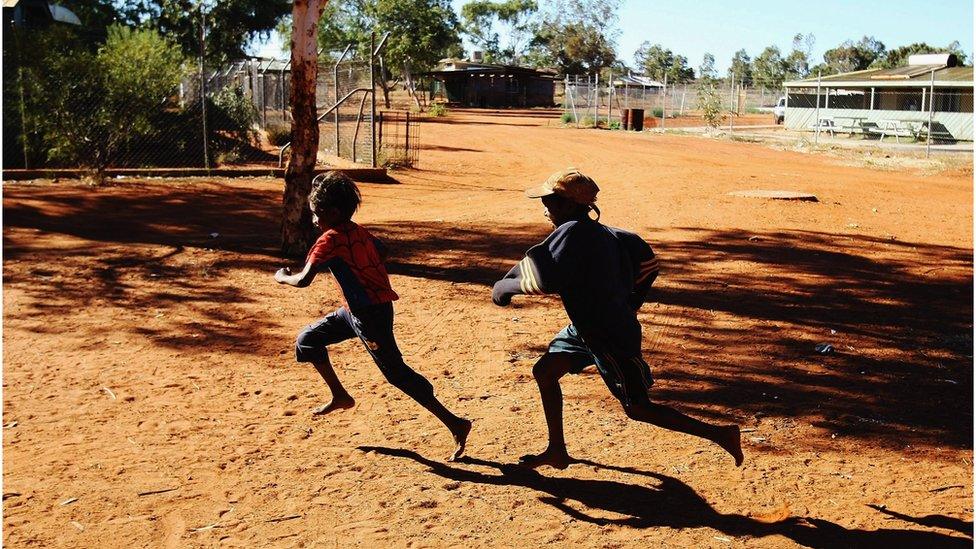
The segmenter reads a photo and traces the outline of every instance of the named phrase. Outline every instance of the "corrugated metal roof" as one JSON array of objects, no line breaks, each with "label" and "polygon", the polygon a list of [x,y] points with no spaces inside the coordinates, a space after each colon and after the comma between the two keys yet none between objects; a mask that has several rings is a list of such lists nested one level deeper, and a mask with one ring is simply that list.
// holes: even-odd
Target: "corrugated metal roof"
[{"label": "corrugated metal roof", "polygon": [[[931,74],[934,68],[936,84],[946,85],[954,87],[967,87],[972,85],[974,73],[973,67],[946,67],[942,65],[912,65],[887,69],[870,69],[846,73],[822,76],[821,82],[826,85],[844,84],[858,87],[869,86],[897,86],[912,87],[929,85]],[[785,82],[783,86],[794,87],[807,87],[816,86],[817,78],[813,77],[797,81]]]},{"label": "corrugated metal roof", "polygon": [[952,67],[950,68],[946,68],[936,72],[936,75],[939,80],[946,81],[955,81],[972,83],[974,78],[974,67]]},{"label": "corrugated metal roof", "polygon": [[627,86],[656,87],[663,87],[662,83],[645,76],[637,75],[623,75],[614,77],[614,86]]},{"label": "corrugated metal roof", "polygon": [[945,68],[945,64],[936,64],[934,65],[912,65],[888,69],[879,70],[870,75],[870,79],[882,79],[886,80],[903,79],[908,79],[923,75],[929,74],[934,70]]}]

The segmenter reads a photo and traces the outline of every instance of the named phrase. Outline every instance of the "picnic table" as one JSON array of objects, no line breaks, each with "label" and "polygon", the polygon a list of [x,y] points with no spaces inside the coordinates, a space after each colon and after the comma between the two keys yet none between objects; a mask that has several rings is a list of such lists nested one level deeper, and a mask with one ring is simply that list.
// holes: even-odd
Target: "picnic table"
[{"label": "picnic table", "polygon": [[843,124],[836,126],[838,128],[842,130],[846,129],[851,137],[857,131],[864,132],[863,122],[869,119],[864,116],[857,116],[849,115],[847,116],[834,116],[835,122],[839,120],[849,120],[850,124]]},{"label": "picnic table", "polygon": [[878,121],[878,128],[872,128],[870,132],[879,134],[882,141],[886,135],[891,135],[895,137],[896,143],[900,143],[899,137],[910,137],[917,141],[924,128],[927,128],[927,121],[915,119],[882,119]]},{"label": "picnic table", "polygon": [[835,136],[834,132],[836,128],[834,121],[832,117],[820,117],[815,124],[811,124],[810,128],[816,131],[825,131],[830,133],[832,138]]}]

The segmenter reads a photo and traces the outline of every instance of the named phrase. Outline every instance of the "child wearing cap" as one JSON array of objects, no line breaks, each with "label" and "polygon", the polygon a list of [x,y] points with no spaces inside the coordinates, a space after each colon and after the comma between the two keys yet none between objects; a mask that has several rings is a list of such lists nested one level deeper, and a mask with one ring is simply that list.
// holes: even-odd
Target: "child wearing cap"
[{"label": "child wearing cap", "polygon": [[[653,382],[649,368],[641,356],[641,328],[636,315],[658,273],[658,262],[649,245],[638,235],[598,223],[599,211],[595,204],[598,188],[595,182],[574,168],[554,173],[541,186],[527,191],[529,198],[541,198],[546,216],[556,228],[542,243],[529,249],[524,258],[493,287],[492,300],[496,305],[507,306],[516,294],[559,294],[572,323],[558,333],[532,370],[540,391],[549,435],[548,447],[540,454],[523,456],[519,462],[531,469],[545,464],[562,470],[572,462],[565,445],[562,421],[562,397],[559,381],[566,373],[578,373],[587,366],[594,365],[612,393],[621,403],[627,416],[636,420],[710,440],[731,454],[737,466],[743,461],[739,426],[716,426],[689,417],[674,409],[651,401],[648,392]],[[589,211],[595,211],[598,220],[590,219]]]},{"label": "child wearing cap", "polygon": [[277,282],[298,287],[308,287],[318,272],[330,271],[345,305],[303,330],[296,342],[296,357],[299,362],[311,362],[330,388],[333,398],[331,402],[314,410],[312,415],[320,415],[354,406],[355,402],[340,382],[330,363],[327,346],[358,337],[387,380],[412,398],[438,418],[452,433],[456,446],[449,462],[461,457],[471,425],[469,420],[458,417],[445,408],[436,398],[431,383],[405,363],[395,341],[393,330],[394,309],[391,303],[399,298],[392,289],[385,266],[385,254],[379,241],[365,229],[351,220],[361,201],[359,190],[353,181],[340,172],[325,172],[313,180],[309,201],[313,221],[323,232],[309,251],[303,270],[294,274],[287,266],[274,273]]}]

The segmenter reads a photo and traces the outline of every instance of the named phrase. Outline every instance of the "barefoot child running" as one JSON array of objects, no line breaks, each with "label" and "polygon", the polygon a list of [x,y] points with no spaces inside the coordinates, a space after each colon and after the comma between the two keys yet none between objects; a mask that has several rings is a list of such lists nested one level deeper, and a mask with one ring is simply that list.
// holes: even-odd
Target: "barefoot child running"
[{"label": "barefoot child running", "polygon": [[732,455],[738,467],[742,461],[739,426],[711,426],[667,406],[651,402],[648,391],[653,383],[648,366],[641,357],[641,328],[636,315],[658,273],[658,263],[649,245],[635,234],[603,225],[589,217],[590,210],[600,213],[594,203],[599,189],[592,179],[571,168],[554,174],[539,187],[525,192],[531,198],[541,198],[546,216],[556,228],[542,243],[529,249],[524,259],[493,287],[492,300],[496,305],[507,306],[515,294],[559,294],[572,323],[556,335],[532,370],[540,391],[548,429],[549,445],[541,454],[522,456],[522,465],[534,468],[543,465],[563,469],[572,462],[565,445],[562,421],[562,397],[559,381],[566,373],[578,373],[588,365],[595,365],[613,395],[621,402],[627,417],[668,429],[697,436],[714,442]]},{"label": "barefoot child running", "polygon": [[436,416],[452,433],[457,448],[448,460],[458,459],[462,452],[472,423],[449,412],[436,398],[431,383],[405,363],[395,341],[393,330],[394,312],[392,302],[399,298],[391,287],[380,242],[367,231],[351,220],[361,201],[359,190],[351,179],[339,172],[325,172],[313,180],[309,201],[314,223],[323,232],[309,251],[303,270],[293,274],[287,266],[274,273],[277,282],[298,287],[308,287],[318,272],[330,271],[343,299],[344,306],[303,330],[297,338],[296,355],[298,362],[311,362],[330,388],[333,398],[331,402],[314,410],[314,416],[354,406],[354,401],[338,379],[329,359],[327,348],[331,344],[358,337],[387,380]]}]

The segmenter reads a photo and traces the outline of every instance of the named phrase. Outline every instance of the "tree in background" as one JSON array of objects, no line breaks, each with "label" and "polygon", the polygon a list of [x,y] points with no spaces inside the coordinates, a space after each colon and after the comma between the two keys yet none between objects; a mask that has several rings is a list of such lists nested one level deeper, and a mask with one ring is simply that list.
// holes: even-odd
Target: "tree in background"
[{"label": "tree in background", "polygon": [[[523,52],[536,30],[533,17],[538,11],[538,3],[534,0],[509,0],[494,2],[487,0],[476,0],[462,6],[463,31],[474,44],[484,52],[485,61],[493,63],[518,64]],[[505,47],[501,47],[499,33],[495,30],[496,25],[504,27],[508,40]]]},{"label": "tree in background", "polygon": [[[118,17],[129,26],[154,29],[180,45],[185,55],[195,57],[200,53],[201,24],[200,15],[201,7],[206,13],[206,50],[208,64],[216,66],[230,60],[242,58],[245,54],[244,48],[253,39],[259,37],[266,38],[291,8],[291,2],[287,0],[210,0],[202,4],[199,0],[140,0],[131,2],[112,3],[119,7]],[[104,0],[87,0],[87,4],[105,4]]]},{"label": "tree in background", "polygon": [[598,73],[603,69],[612,65],[616,58],[614,41],[618,31],[616,27],[620,0],[553,0],[542,15],[535,34],[526,52],[525,61],[533,66],[541,67],[554,66],[563,74]]},{"label": "tree in background", "polygon": [[701,80],[717,80],[717,71],[715,68],[715,56],[706,52],[703,57],[703,61],[699,68],[698,77]]},{"label": "tree in background", "polygon": [[[411,71],[423,71],[433,68],[441,58],[463,55],[460,34],[460,23],[448,0],[334,0],[325,8],[318,30],[318,43],[327,55],[338,54],[350,43],[361,58],[368,58],[371,32],[375,32],[379,36],[386,32],[391,33],[383,52],[384,64],[391,76],[402,75],[405,68]],[[286,21],[278,28],[283,37],[291,36]]]},{"label": "tree in background", "polygon": [[824,55],[824,64],[818,67],[822,74],[831,74],[851,72],[867,69],[875,62],[884,58],[886,53],[886,48],[884,44],[872,37],[865,36],[860,40],[856,42],[848,40],[836,47],[826,51]]},{"label": "tree in background", "polygon": [[635,63],[645,75],[659,81],[665,81],[665,74],[669,83],[677,83],[688,82],[694,78],[694,71],[689,65],[686,57],[674,54],[670,49],[663,48],[660,44],[651,45],[646,40],[635,53]]},{"label": "tree in background", "polygon": [[32,125],[42,137],[50,160],[93,169],[98,181],[126,144],[137,138],[151,136],[156,129],[153,119],[162,111],[165,100],[174,93],[182,76],[184,59],[177,44],[149,29],[133,29],[118,25],[108,27],[106,42],[96,50],[89,49],[64,29],[55,29],[53,33],[45,34],[34,44],[38,62],[28,69],[25,85],[31,104],[24,107],[34,113]]},{"label": "tree in background", "polygon": [[717,127],[721,120],[721,103],[717,88],[717,72],[715,68],[715,59],[713,55],[709,53],[705,53],[698,72],[697,94],[699,111],[701,111],[703,120],[711,127]]},{"label": "tree in background", "polygon": [[784,60],[785,79],[790,80],[806,78],[810,71],[810,61],[812,53],[812,47],[815,42],[815,38],[812,33],[805,36],[801,33],[797,33],[793,39],[792,50]]},{"label": "tree in background", "polygon": [[543,62],[548,61],[563,74],[597,73],[609,66],[616,60],[616,54],[612,43],[594,26],[573,21],[555,28],[545,28],[538,33],[533,42],[536,46],[544,49],[546,54],[528,58]]},{"label": "tree in background", "polygon": [[741,49],[734,54],[728,73],[730,77],[734,77],[737,81],[750,83],[752,80],[751,59],[744,49]]},{"label": "tree in background", "polygon": [[775,46],[768,46],[754,60],[752,66],[753,85],[776,88],[780,87],[785,78],[787,69],[785,60],[782,57],[779,48]]},{"label": "tree in background", "polygon": [[960,46],[959,41],[954,41],[945,47],[937,47],[931,46],[926,43],[915,43],[890,50],[885,54],[883,58],[876,59],[872,65],[873,68],[892,68],[907,65],[909,56],[919,54],[942,53],[952,53],[957,56],[960,64],[965,64],[967,60],[967,56]]}]

